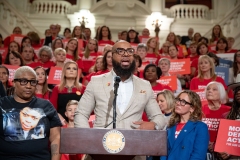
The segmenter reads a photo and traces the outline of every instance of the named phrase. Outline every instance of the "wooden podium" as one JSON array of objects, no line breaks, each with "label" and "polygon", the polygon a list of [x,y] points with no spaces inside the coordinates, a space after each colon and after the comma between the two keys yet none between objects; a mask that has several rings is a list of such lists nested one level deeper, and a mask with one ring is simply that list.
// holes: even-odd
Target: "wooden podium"
[{"label": "wooden podium", "polygon": [[[141,156],[152,155],[154,156],[167,155],[167,135],[166,131],[160,131],[152,130],[154,131],[146,130],[127,130],[119,129],[113,130],[105,129],[83,128],[61,128],[60,153],[65,154],[90,154],[94,160],[108,160],[112,159],[116,160],[120,159],[129,160],[133,159],[135,155]],[[122,133],[124,137],[124,144],[125,144],[123,148],[120,152],[116,153],[111,153],[105,149],[103,144],[105,135],[111,131],[116,131],[116,130]]]}]

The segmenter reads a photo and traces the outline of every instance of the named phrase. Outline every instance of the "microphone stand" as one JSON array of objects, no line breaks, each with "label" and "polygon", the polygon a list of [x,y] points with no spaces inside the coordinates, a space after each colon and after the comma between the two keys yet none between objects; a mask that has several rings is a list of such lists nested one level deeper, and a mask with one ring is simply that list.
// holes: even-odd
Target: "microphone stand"
[{"label": "microphone stand", "polygon": [[120,77],[116,76],[118,77],[115,77],[114,89],[114,93],[115,97],[114,95],[113,106],[113,129],[116,129],[116,102],[118,94],[116,93],[118,93],[119,83],[121,81]]}]

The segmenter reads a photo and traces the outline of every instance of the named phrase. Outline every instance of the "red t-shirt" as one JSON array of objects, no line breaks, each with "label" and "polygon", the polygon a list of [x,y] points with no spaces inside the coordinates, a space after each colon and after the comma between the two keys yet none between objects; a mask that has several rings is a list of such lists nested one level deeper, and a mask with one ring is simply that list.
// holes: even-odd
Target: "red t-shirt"
[{"label": "red t-shirt", "polygon": [[178,123],[176,127],[175,136],[175,138],[176,140],[181,131],[184,127],[186,123]]},{"label": "red t-shirt", "polygon": [[[191,80],[190,85],[190,90],[192,90],[205,89],[208,84],[209,83],[215,80],[209,79],[203,79],[201,80],[197,77],[195,77]],[[216,80],[215,81],[220,83],[223,84],[224,88],[227,89],[227,87],[224,81],[221,77],[216,77]]]},{"label": "red t-shirt", "polygon": [[[190,55],[189,55],[185,58],[190,58],[191,63],[196,59],[200,58],[199,57],[199,55],[194,56],[194,57]],[[195,63],[196,63],[196,62],[195,61]]]},{"label": "red t-shirt", "polygon": [[98,43],[98,45],[106,45],[107,44],[112,45],[116,44],[112,41],[110,40],[99,40]]},{"label": "red t-shirt", "polygon": [[41,94],[35,94],[36,97],[44,99],[49,100],[49,93],[48,91],[45,95]]},{"label": "red t-shirt", "polygon": [[82,62],[84,67],[83,72],[88,73],[90,68],[95,64],[95,59],[96,61],[97,56],[102,55],[98,53],[100,52],[93,52],[95,53],[90,53],[90,56],[88,58],[84,58],[86,57],[82,54],[80,54],[81,59],[82,57]]},{"label": "red t-shirt", "polygon": [[145,58],[149,63],[156,64],[157,65],[160,58],[161,58],[160,55],[156,55],[155,53],[147,53],[146,57]]},{"label": "red t-shirt", "polygon": [[235,53],[239,50],[235,49],[230,49],[232,50],[229,50],[225,53]]},{"label": "red t-shirt", "polygon": [[[83,69],[84,68],[83,63],[81,58],[80,58],[75,62],[78,64],[78,68]],[[66,54],[66,59],[73,60],[74,62],[74,58],[73,55]]]},{"label": "red t-shirt", "polygon": [[27,65],[33,68],[35,68],[39,66],[43,67],[45,69],[52,68],[50,67],[57,65],[53,62],[52,61],[48,61],[44,63],[40,61],[38,62],[34,62]]},{"label": "red t-shirt", "polygon": [[217,135],[219,125],[220,121],[220,119],[225,119],[228,112],[230,111],[231,107],[227,106],[222,104],[220,108],[217,110],[210,110],[208,106],[208,104],[207,104],[202,107],[202,110],[205,116],[205,118],[202,118],[202,121],[207,124],[210,136],[210,142],[215,142]]},{"label": "red t-shirt", "polygon": [[[57,110],[58,106],[57,107],[58,95],[60,93],[64,93],[68,93],[68,90],[65,86],[64,89],[60,92],[59,89],[59,85],[57,85],[53,88],[52,93],[50,98],[50,102],[52,103],[56,110]],[[83,94],[86,88],[83,84],[82,87],[79,89],[78,89],[75,87],[72,88],[72,93],[74,93],[79,94],[76,92],[81,92],[79,93]]]},{"label": "red t-shirt", "polygon": [[157,83],[157,85],[156,86],[152,86],[152,89],[154,93],[155,98],[157,94],[158,93],[163,90],[166,89],[170,90],[171,92],[172,90],[169,86],[161,84],[162,83]]}]

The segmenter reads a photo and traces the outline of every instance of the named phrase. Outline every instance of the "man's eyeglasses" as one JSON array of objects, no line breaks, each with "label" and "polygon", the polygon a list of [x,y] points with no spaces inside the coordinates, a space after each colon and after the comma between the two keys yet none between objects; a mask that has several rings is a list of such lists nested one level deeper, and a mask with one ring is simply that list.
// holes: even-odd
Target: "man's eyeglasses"
[{"label": "man's eyeglasses", "polygon": [[120,48],[116,48],[115,51],[112,52],[115,52],[120,55],[122,55],[120,56],[124,55],[127,51],[128,55],[133,55],[135,52],[136,51],[132,48],[126,48],[128,49]]},{"label": "man's eyeglasses", "polygon": [[38,82],[37,80],[33,80],[21,79],[15,79],[12,81],[17,81],[21,84],[19,85],[27,85],[27,84],[29,81],[31,86],[35,86],[39,83]]},{"label": "man's eyeglasses", "polygon": [[185,99],[175,98],[175,101],[176,103],[182,105],[180,106],[185,106],[187,104],[192,106],[192,103],[190,103],[184,100]]}]

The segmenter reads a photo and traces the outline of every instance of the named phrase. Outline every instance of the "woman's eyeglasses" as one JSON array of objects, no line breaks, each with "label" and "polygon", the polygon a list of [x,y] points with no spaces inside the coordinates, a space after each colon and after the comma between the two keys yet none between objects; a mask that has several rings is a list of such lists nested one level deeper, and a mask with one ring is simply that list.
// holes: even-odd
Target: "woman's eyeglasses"
[{"label": "woman's eyeglasses", "polygon": [[182,105],[180,106],[185,106],[187,104],[192,106],[193,104],[184,100],[185,99],[175,98],[175,101],[176,103]]},{"label": "woman's eyeglasses", "polygon": [[31,86],[35,86],[39,83],[38,82],[37,80],[33,80],[21,79],[15,79],[12,81],[17,81],[21,84],[20,85],[24,86],[22,85],[27,85],[27,84],[29,81]]}]

